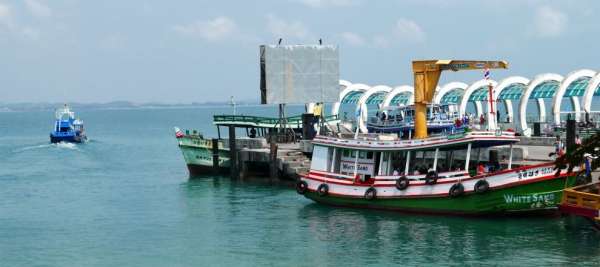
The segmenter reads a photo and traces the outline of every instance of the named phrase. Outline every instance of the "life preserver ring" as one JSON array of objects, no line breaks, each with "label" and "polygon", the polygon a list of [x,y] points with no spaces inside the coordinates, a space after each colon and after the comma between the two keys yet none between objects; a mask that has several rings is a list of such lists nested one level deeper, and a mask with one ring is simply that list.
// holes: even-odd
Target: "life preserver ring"
[{"label": "life preserver ring", "polygon": [[404,190],[409,186],[410,182],[407,178],[406,176],[401,176],[401,177],[397,179],[395,185],[398,190]]},{"label": "life preserver ring", "polygon": [[474,186],[474,191],[477,193],[484,193],[488,191],[489,189],[489,183],[485,180],[482,179],[482,180],[477,181],[475,185]]},{"label": "life preserver ring", "polygon": [[327,195],[328,193],[328,189],[329,189],[327,184],[321,184],[317,189],[317,191],[318,195],[322,197]]},{"label": "life preserver ring", "polygon": [[457,183],[453,185],[452,186],[449,191],[449,195],[452,197],[457,197],[463,194],[464,192],[464,187],[461,183]]},{"label": "life preserver ring", "polygon": [[373,187],[369,187],[365,192],[364,196],[366,200],[372,200],[376,198],[377,192],[375,188]]},{"label": "life preserver ring", "polygon": [[437,183],[438,175],[436,171],[431,171],[427,173],[425,177],[425,184],[429,185],[433,185]]},{"label": "life preserver ring", "polygon": [[303,195],[306,191],[308,187],[308,186],[307,182],[303,181],[300,181],[296,183],[296,189],[297,193]]}]

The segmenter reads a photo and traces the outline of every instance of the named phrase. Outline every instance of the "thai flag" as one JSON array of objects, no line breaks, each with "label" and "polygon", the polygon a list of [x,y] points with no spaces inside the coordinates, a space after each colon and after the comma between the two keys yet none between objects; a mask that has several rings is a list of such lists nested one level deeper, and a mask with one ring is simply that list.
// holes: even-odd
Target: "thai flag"
[{"label": "thai flag", "polygon": [[182,138],[186,135],[178,128],[176,127],[174,128],[176,133],[175,134],[176,138]]},{"label": "thai flag", "polygon": [[490,70],[487,68],[485,68],[484,71],[484,78],[487,80],[489,80],[490,76]]}]

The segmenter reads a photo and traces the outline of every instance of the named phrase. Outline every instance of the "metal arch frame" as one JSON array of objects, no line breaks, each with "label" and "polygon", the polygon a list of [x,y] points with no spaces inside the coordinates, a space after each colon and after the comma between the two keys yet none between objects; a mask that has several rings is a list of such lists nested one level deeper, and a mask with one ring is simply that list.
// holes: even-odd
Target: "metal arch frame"
[{"label": "metal arch frame", "polygon": [[591,105],[594,94],[596,90],[600,85],[600,71],[598,74],[593,77],[592,78],[589,82],[582,99],[583,109],[584,112],[589,113],[591,112]]},{"label": "metal arch frame", "polygon": [[[561,75],[553,73],[544,73],[536,76],[528,85],[525,91],[521,97],[519,105],[519,121],[520,131],[523,135],[527,136],[531,136],[531,129],[527,127],[526,114],[527,103],[534,89],[539,85],[544,82],[549,81],[555,81],[560,83],[564,79]],[[545,118],[545,108],[543,98],[537,99],[540,119]]]},{"label": "metal arch frame", "polygon": [[[588,77],[593,78],[597,74],[595,71],[587,69],[580,69],[582,70],[577,70],[570,73],[564,78],[559,87],[553,99],[553,108],[552,110],[554,118],[554,125],[560,125],[561,120],[560,116],[562,100],[567,89],[571,83],[583,77]],[[580,109],[579,100],[577,96],[572,96],[571,98],[574,108],[575,112],[575,120],[580,122]]]},{"label": "metal arch frame", "polygon": [[455,90],[460,89],[464,91],[468,88],[468,84],[461,82],[451,82],[444,85],[437,90],[435,95],[433,101],[436,104],[442,104],[440,103],[444,96],[450,92]]},{"label": "metal arch frame", "polygon": [[[501,92],[505,89],[512,85],[517,84],[521,84],[526,87],[531,81],[527,78],[520,76],[511,76],[501,80],[495,88],[494,93],[494,99],[498,101]],[[512,103],[513,100],[507,99],[503,101],[509,117],[514,118]],[[495,107],[495,112],[498,112],[498,104]],[[524,94],[524,92],[521,93]]]},{"label": "metal arch frame", "polygon": [[348,93],[355,91],[362,91],[363,93],[367,91],[367,90],[371,88],[369,85],[357,83],[358,84],[352,84],[348,86],[343,90],[340,93],[338,102],[334,103],[332,109],[332,115],[338,115],[341,102]]},{"label": "metal arch frame", "polygon": [[[395,87],[387,94],[382,103],[382,108],[389,107],[390,104],[394,97],[400,94],[407,93],[411,93],[409,94],[414,95],[414,87],[409,85],[400,85],[402,86],[397,86]],[[413,102],[415,98],[411,98],[409,104]]]},{"label": "metal arch frame", "polygon": [[357,108],[361,108],[362,110],[361,115],[358,121],[359,130],[363,133],[368,133],[368,129],[366,125],[366,121],[368,120],[368,108],[366,104],[367,100],[374,94],[384,92],[388,94],[392,91],[391,87],[384,85],[379,85],[372,87],[365,92],[359,99],[357,104]]}]

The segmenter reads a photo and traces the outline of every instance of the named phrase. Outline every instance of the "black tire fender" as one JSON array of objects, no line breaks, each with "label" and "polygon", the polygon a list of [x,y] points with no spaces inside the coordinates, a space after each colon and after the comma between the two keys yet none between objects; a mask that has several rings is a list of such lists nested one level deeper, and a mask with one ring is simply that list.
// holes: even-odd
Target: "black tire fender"
[{"label": "black tire fender", "polygon": [[461,184],[463,183],[457,183],[453,185],[452,186],[449,191],[449,195],[452,197],[457,197],[463,194],[464,192],[464,186]]},{"label": "black tire fender", "polygon": [[322,197],[328,195],[328,190],[329,188],[327,184],[321,184],[317,189],[317,191],[318,195]]},{"label": "black tire fender", "polygon": [[398,190],[404,190],[409,186],[410,182],[406,176],[401,176],[401,177],[397,179],[395,185]]},{"label": "black tire fender", "polygon": [[371,200],[375,199],[377,194],[377,190],[373,187],[369,187],[365,192],[364,196],[366,200]]},{"label": "black tire fender", "polygon": [[308,185],[307,182],[303,181],[298,181],[296,184],[296,189],[297,193],[302,195],[305,194],[306,190],[308,189]]},{"label": "black tire fender", "polygon": [[575,185],[582,185],[591,182],[586,176],[585,172],[581,172],[576,176],[575,181]]},{"label": "black tire fender", "polygon": [[482,179],[482,180],[477,181],[475,185],[474,186],[474,191],[477,193],[484,193],[488,191],[489,189],[489,183],[485,180]]}]

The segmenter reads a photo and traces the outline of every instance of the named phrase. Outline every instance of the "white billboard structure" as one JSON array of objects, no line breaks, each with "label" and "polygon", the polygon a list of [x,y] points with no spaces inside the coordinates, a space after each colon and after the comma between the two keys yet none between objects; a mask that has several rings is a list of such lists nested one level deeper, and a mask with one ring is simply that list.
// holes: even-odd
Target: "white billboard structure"
[{"label": "white billboard structure", "polygon": [[304,104],[317,102],[330,103],[337,102],[340,93],[339,76],[339,54],[337,46],[333,45],[260,45],[260,54],[261,79],[260,86],[262,104]]}]

